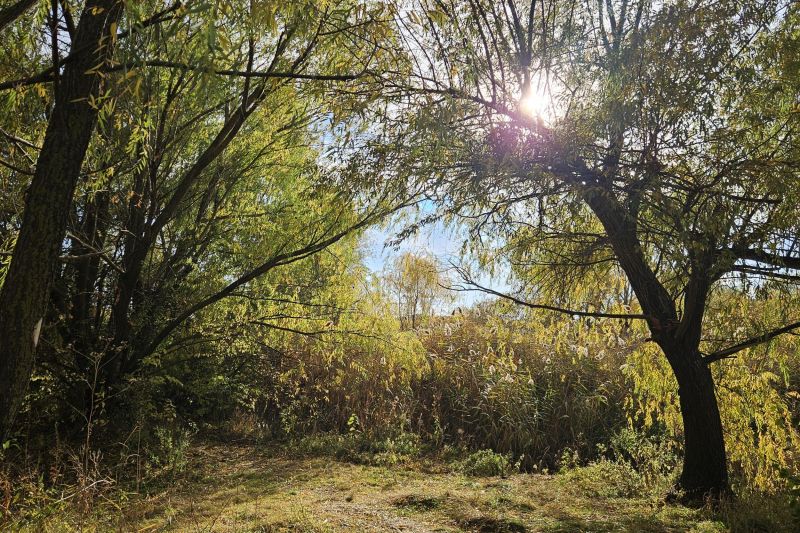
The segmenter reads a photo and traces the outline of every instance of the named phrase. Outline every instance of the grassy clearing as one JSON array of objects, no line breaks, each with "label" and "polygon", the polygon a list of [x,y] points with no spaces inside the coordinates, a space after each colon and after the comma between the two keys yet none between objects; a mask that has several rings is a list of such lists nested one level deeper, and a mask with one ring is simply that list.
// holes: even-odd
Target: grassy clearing
[{"label": "grassy clearing", "polygon": [[505,477],[471,477],[447,471],[443,464],[419,462],[392,466],[374,466],[344,462],[324,457],[297,457],[284,450],[225,445],[205,445],[191,449],[187,473],[177,482],[138,496],[110,498],[89,516],[77,514],[74,509],[53,507],[32,520],[5,524],[10,529],[28,531],[117,531],[256,532],[432,531],[519,532],[538,531],[557,532],[590,531],[670,532],[687,531],[703,532],[728,531],[723,522],[711,519],[709,513],[665,504],[657,497],[633,493],[612,471],[612,464],[570,470],[567,474],[549,475],[516,474]]}]

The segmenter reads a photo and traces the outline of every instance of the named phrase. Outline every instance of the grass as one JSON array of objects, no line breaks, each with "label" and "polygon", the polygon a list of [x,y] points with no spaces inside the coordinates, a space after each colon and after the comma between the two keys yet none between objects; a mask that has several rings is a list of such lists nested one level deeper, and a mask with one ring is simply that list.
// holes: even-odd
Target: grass
[{"label": "grass", "polygon": [[86,517],[65,506],[23,522],[6,523],[7,528],[17,531],[135,531],[141,533],[163,531],[198,532],[377,532],[390,531],[423,532],[433,531],[516,532],[681,532],[686,531],[705,532],[728,531],[721,521],[710,519],[709,512],[664,504],[656,495],[638,494],[627,487],[607,487],[613,476],[601,476],[590,467],[556,475],[515,474],[504,477],[470,477],[439,464],[413,462],[400,465],[380,466],[344,462],[326,457],[299,457],[278,449],[230,445],[205,445],[192,448],[184,476],[173,485],[151,488],[149,493],[109,499]]}]

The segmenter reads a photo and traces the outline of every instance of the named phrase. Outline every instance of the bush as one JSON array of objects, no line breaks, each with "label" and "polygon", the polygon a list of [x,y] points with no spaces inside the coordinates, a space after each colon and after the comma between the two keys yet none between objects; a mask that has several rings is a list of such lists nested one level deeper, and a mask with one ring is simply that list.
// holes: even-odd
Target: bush
[{"label": "bush", "polygon": [[191,443],[191,439],[195,432],[194,428],[174,427],[158,427],[154,430],[152,442],[147,447],[149,461],[152,469],[163,472],[167,472],[172,476],[183,472],[188,462],[187,453]]},{"label": "bush", "polygon": [[644,487],[641,478],[633,468],[628,464],[601,459],[586,466],[561,470],[560,476],[565,485],[575,490],[582,495],[590,497],[599,497],[608,498],[641,496]]},{"label": "bush", "polygon": [[664,493],[673,485],[680,461],[678,452],[680,444],[666,434],[652,435],[647,435],[630,428],[624,428],[612,436],[608,450],[610,457],[618,462],[624,462],[634,469],[645,486],[649,489],[660,488]]},{"label": "bush", "polygon": [[507,455],[496,453],[490,450],[480,450],[471,454],[462,461],[458,465],[460,471],[466,475],[482,477],[491,476],[508,476],[514,469],[509,456]]}]

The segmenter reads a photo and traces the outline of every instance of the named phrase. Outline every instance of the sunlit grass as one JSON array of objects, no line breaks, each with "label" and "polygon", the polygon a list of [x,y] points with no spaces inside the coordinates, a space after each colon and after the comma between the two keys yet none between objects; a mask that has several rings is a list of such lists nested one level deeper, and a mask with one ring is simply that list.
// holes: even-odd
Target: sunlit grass
[{"label": "sunlit grass", "polygon": [[172,486],[150,488],[148,492],[98,506],[91,516],[80,516],[66,507],[44,518],[14,524],[11,529],[27,531],[70,531],[78,527],[86,530],[260,532],[428,531],[602,531],[703,532],[728,531],[721,517],[742,531],[741,526],[760,522],[776,531],[776,523],[763,523],[763,518],[740,520],[730,511],[724,515],[665,504],[660,494],[632,489],[621,466],[612,463],[569,470],[557,475],[519,474],[483,477],[466,476],[453,467],[442,465],[431,471],[429,462],[413,462],[389,467],[347,463],[324,457],[300,457],[289,455],[287,450],[217,445],[200,447],[192,453],[188,472]]}]

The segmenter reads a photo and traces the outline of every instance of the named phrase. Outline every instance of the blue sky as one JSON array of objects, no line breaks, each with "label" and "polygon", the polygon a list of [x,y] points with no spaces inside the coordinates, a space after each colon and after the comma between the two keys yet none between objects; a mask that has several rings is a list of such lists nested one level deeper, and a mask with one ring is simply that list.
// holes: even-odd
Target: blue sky
[{"label": "blue sky", "polygon": [[[468,238],[463,228],[449,227],[442,223],[438,222],[422,227],[416,235],[409,237],[396,246],[386,246],[387,242],[392,241],[403,226],[398,221],[383,227],[372,228],[367,231],[362,240],[365,264],[373,274],[379,274],[392,264],[397,257],[406,252],[421,254],[429,254],[435,257],[442,267],[446,268],[451,262],[458,264],[470,263],[470,257],[462,257],[461,250],[464,239]],[[500,291],[508,290],[509,286],[505,269],[499,269],[501,273],[492,278],[485,273],[479,276],[479,283]],[[456,294],[457,299],[453,306],[468,306],[487,297],[479,292],[461,292]]]}]

